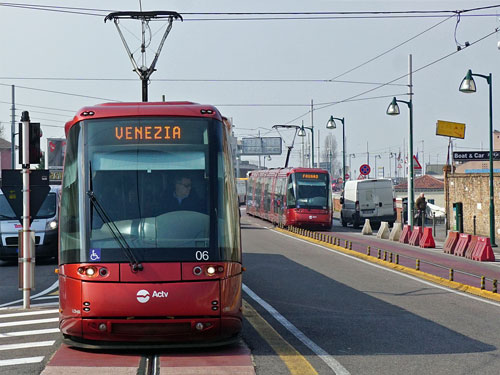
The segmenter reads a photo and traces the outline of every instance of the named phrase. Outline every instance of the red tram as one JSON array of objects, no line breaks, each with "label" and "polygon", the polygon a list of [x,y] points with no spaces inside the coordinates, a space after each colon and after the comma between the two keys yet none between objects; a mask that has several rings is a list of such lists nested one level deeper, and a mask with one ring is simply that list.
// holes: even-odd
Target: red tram
[{"label": "red tram", "polygon": [[112,103],[83,108],[65,127],[67,142],[62,189],[59,252],[60,327],[66,342],[72,346],[91,348],[156,347],[200,346],[224,344],[236,340],[242,328],[241,296],[242,276],[239,213],[227,127],[218,110],[214,107],[186,102],[166,103]]},{"label": "red tram", "polygon": [[329,174],[327,170],[308,168],[282,168],[278,169],[251,171],[248,181],[247,206],[247,213],[275,223],[303,227],[330,229],[332,224],[332,195]]}]

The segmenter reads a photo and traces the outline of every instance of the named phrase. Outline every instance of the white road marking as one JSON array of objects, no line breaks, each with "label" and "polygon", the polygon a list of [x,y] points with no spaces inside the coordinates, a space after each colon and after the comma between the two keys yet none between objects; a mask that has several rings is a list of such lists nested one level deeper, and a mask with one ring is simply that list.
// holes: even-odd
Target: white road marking
[{"label": "white road marking", "polygon": [[50,314],[54,314],[59,312],[59,310],[57,309],[50,309],[52,310],[47,310],[35,311],[18,313],[4,314],[0,314],[0,319],[25,316],[35,315]]},{"label": "white road marking", "polygon": [[37,301],[42,300],[54,299],[58,299],[59,297],[59,295],[52,295],[54,296],[49,296],[37,297],[36,299]]},{"label": "white road marking", "polygon": [[58,317],[54,318],[40,319],[33,320],[17,321],[10,322],[0,323],[0,327],[8,327],[25,325],[38,324],[49,323],[56,322],[60,321]]},{"label": "white road marking", "polygon": [[[31,296],[31,299],[35,299],[38,297],[44,296],[45,295],[51,292],[57,288],[58,288],[58,281],[55,281],[50,287],[39,293],[35,295]],[[23,302],[23,299],[18,299],[20,300],[13,301],[0,305],[0,309],[1,311],[4,307],[13,305],[17,303]]]},{"label": "white road marking", "polygon": [[[56,301],[54,302],[41,303],[39,304],[31,303],[30,307],[32,308],[41,307],[59,306],[59,301]],[[23,307],[22,305],[13,305],[15,306],[3,307],[5,308],[0,308],[0,311],[9,310],[14,310],[19,309]]]},{"label": "white road marking", "polygon": [[5,350],[10,350],[27,348],[38,347],[42,347],[51,346],[55,343],[55,339],[50,341],[31,342],[16,344],[10,344],[0,345],[0,351]]},{"label": "white road marking", "polygon": [[276,233],[295,240],[304,242],[314,246],[319,247],[330,252],[347,257],[370,266],[378,268],[401,276],[418,282],[426,285],[447,291],[461,296],[495,306],[500,308],[500,303],[481,298],[467,293],[462,292],[430,282],[402,272],[385,267],[353,256],[312,242],[308,241],[283,233],[276,231],[272,231]]},{"label": "white road marking", "polygon": [[32,357],[20,358],[5,360],[0,360],[0,366],[9,366],[22,364],[37,363],[41,362],[45,358],[42,356],[38,356],[40,357]]},{"label": "white road marking", "polygon": [[61,331],[57,328],[51,328],[47,329],[32,330],[26,331],[18,331],[6,333],[0,333],[0,338],[18,337],[25,336],[39,335],[46,334],[58,333]]},{"label": "white road marking", "polygon": [[324,361],[337,375],[349,375],[350,373],[337,361],[323,349],[311,340],[301,331],[269,304],[257,295],[243,283],[243,291],[245,292],[268,312],[290,332]]}]

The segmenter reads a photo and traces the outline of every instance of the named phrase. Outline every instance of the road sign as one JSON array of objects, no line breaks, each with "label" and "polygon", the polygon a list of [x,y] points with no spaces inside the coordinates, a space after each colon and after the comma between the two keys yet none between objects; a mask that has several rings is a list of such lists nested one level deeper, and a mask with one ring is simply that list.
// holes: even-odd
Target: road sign
[{"label": "road sign", "polygon": [[413,155],[414,163],[413,168],[417,170],[421,170],[422,168],[422,167],[415,155]]},{"label": "road sign", "polygon": [[361,173],[358,177],[358,180],[361,180],[366,178],[366,176],[362,174]]},{"label": "road sign", "polygon": [[360,166],[359,170],[361,175],[369,175],[369,174],[371,170],[370,166],[368,164],[364,164]]},{"label": "road sign", "polygon": [[346,173],[345,176],[345,180],[348,180],[350,178],[350,174],[348,173]]},{"label": "road sign", "polygon": [[[21,170],[3,170],[2,175],[3,181],[1,189],[18,220],[22,223],[23,207],[23,188]],[[29,206],[30,204],[30,223],[32,222],[34,217],[37,213],[50,190],[49,181],[49,170],[30,170],[30,188],[31,192]]]}]

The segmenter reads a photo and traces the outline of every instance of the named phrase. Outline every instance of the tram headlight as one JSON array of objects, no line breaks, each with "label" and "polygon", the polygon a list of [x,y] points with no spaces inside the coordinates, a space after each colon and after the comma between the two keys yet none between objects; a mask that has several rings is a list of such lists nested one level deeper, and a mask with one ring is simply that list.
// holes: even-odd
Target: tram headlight
[{"label": "tram headlight", "polygon": [[208,268],[207,266],[206,272],[208,276],[213,276],[215,274],[216,270],[214,266],[209,266]]},{"label": "tram headlight", "polygon": [[95,276],[97,271],[98,270],[94,267],[89,267],[87,268],[86,268],[85,272],[86,276],[91,277]]}]

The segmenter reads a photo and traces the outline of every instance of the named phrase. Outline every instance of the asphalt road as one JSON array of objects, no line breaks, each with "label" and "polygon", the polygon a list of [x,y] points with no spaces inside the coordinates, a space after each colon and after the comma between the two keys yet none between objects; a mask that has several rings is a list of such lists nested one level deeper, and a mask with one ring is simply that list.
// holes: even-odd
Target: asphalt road
[{"label": "asphalt road", "polygon": [[[381,374],[498,374],[500,366],[500,324],[498,324],[500,304],[461,294],[376,266],[266,228],[271,226],[265,222],[242,214],[242,229],[245,273],[243,298],[246,304],[243,339],[252,352],[257,374]],[[16,368],[11,365],[0,370],[10,374],[38,374],[59,343],[59,333],[28,338],[32,342],[44,340],[49,346],[33,350],[0,350],[0,360],[28,355],[44,357],[43,362]],[[0,264],[0,305],[21,298],[21,292],[17,290],[17,264]],[[36,294],[51,286],[57,278],[53,271],[57,264],[53,262],[36,265]],[[43,323],[43,319],[57,317],[55,312],[48,315],[25,317],[18,319],[42,319],[42,324],[26,328],[12,327],[0,327],[0,333],[20,330],[57,328],[57,322]],[[14,344],[29,340],[18,338],[4,338],[1,344]],[[3,319],[0,324],[10,319]]]},{"label": "asphalt road", "polygon": [[[5,304],[23,298],[22,291],[18,291],[18,265],[17,260],[14,262],[8,262],[0,261],[0,284],[1,288],[0,295],[0,307]],[[43,260],[37,261],[35,268],[35,290],[32,291],[32,296],[45,290],[54,284],[57,280],[57,276],[54,271],[57,267],[57,261],[54,259],[50,260]],[[42,301],[38,301],[35,303],[42,303]]]},{"label": "asphalt road", "polygon": [[[358,260],[265,228],[269,223],[242,215],[242,229],[245,267],[244,284],[271,306],[335,361],[350,374],[498,374],[500,366],[500,324],[498,324],[500,304],[461,294]],[[257,374],[274,374],[289,373],[262,338],[254,333],[252,326],[246,325],[244,336],[253,353]],[[294,347],[309,361],[319,374],[333,373],[330,366],[292,334],[255,300],[245,293],[244,298]]]}]

